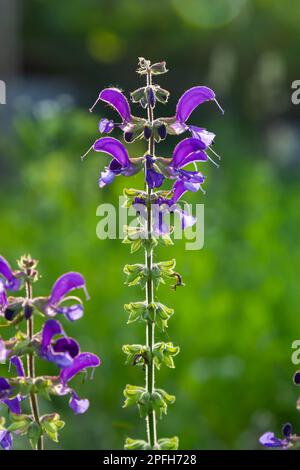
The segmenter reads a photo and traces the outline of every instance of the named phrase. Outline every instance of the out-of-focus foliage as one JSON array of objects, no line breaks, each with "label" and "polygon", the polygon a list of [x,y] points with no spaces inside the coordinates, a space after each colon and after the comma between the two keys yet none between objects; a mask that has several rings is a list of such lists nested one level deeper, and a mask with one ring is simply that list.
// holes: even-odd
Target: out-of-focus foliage
[{"label": "out-of-focus foliage", "polygon": [[[300,110],[290,102],[290,82],[297,78],[297,56],[299,49],[300,8],[295,2],[274,0],[238,1],[224,2],[221,18],[211,7],[212,1],[78,0],[72,2],[28,0],[23,9],[22,38],[26,78],[38,75],[45,80],[61,77],[77,88],[80,99],[87,109],[102,85],[117,84],[130,90],[137,87],[133,70],[138,56],[167,60],[171,72],[162,77],[162,85],[173,92],[167,112],[173,110],[180,90],[199,83],[214,87],[227,112],[223,118],[212,104],[205,104],[192,120],[217,133],[216,150],[223,155],[221,169],[205,165],[207,195],[189,195],[189,202],[205,202],[205,245],[203,251],[186,251],[183,241],[170,248],[159,248],[157,259],[174,257],[187,285],[176,292],[161,289],[161,300],[176,310],[169,334],[181,348],[174,371],[161,369],[160,379],[166,389],[175,390],[178,404],[159,425],[160,435],[179,435],[182,448],[256,448],[258,436],[268,429],[278,429],[283,421],[300,422],[294,404],[298,392],[292,384],[291,343],[300,335],[299,286],[300,250],[298,236],[300,223],[299,202],[300,195],[297,117]],[[96,371],[95,380],[85,385],[85,395],[91,399],[91,408],[86,415],[68,418],[69,426],[62,431],[63,448],[120,448],[125,438],[143,435],[144,425],[137,429],[135,410],[122,410],[122,392],[125,383],[140,383],[133,368],[124,365],[125,358],[121,350],[121,344],[142,341],[144,326],[125,327],[126,315],[121,308],[124,303],[141,299],[139,289],[125,287],[122,265],[141,261],[141,253],[129,254],[127,248],[117,240],[98,240],[96,236],[96,207],[103,202],[117,203],[123,187],[143,184],[139,176],[129,180],[117,178],[114,184],[100,192],[97,186],[97,178],[106,161],[106,156],[91,153],[83,164],[79,158],[97,137],[97,117],[59,101],[34,104],[31,110],[14,109],[12,134],[1,136],[1,252],[9,259],[28,252],[41,259],[40,271],[49,275],[39,283],[46,293],[58,275],[68,270],[79,270],[86,276],[91,298],[84,318],[73,328],[80,331],[83,343],[103,359],[103,365]],[[175,142],[159,146],[162,155],[169,155]],[[135,156],[144,152],[141,143],[129,147]],[[183,6],[188,4],[206,15],[189,14]],[[69,414],[67,404],[61,409],[61,401],[57,401],[57,409],[62,415]],[[169,340],[167,333],[159,335],[158,340]]]}]

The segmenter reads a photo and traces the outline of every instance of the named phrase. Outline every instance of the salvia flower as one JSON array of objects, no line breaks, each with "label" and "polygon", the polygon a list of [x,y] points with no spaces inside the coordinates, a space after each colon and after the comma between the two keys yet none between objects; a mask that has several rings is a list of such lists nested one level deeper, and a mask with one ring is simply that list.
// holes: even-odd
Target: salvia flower
[{"label": "salvia flower", "polygon": [[5,429],[1,429],[0,427],[0,446],[5,450],[11,450],[13,441],[12,434],[8,431]]},{"label": "salvia flower", "polygon": [[69,402],[69,407],[73,410],[74,414],[83,414],[88,410],[89,406],[89,400],[84,398],[79,398],[77,394],[73,389],[69,387],[68,383],[78,374],[88,368],[94,368],[98,367],[101,363],[99,357],[94,354],[86,352],[84,352],[77,355],[74,359],[71,365],[62,369],[59,376],[59,382],[54,388],[54,393],[60,396],[71,395]]},{"label": "salvia flower", "polygon": [[271,448],[279,448],[286,449],[290,447],[291,445],[291,439],[293,431],[292,426],[290,423],[286,423],[283,427],[282,429],[282,433],[283,437],[281,438],[277,438],[273,432],[267,432],[262,435],[259,440],[260,444],[261,444],[266,447]]},{"label": "salvia flower", "polygon": [[[40,352],[40,356],[44,359],[50,362],[54,362],[58,367],[62,368],[70,366],[73,362],[73,358],[79,354],[80,349],[78,343],[72,338],[66,337],[66,336],[61,325],[58,321],[52,319],[46,321],[43,328],[42,333]],[[59,335],[63,335],[64,336],[54,340],[52,339],[55,337]]]},{"label": "salvia flower", "polygon": [[[100,365],[100,359],[96,355],[86,352],[81,352],[78,342],[66,335],[62,325],[54,317],[59,314],[72,321],[79,319],[83,314],[83,307],[81,299],[73,295],[74,289],[83,289],[87,299],[88,295],[84,278],[79,272],[69,272],[59,277],[54,284],[48,297],[34,297],[33,284],[40,278],[36,267],[39,262],[26,255],[17,262],[21,271],[13,272],[5,258],[0,257],[0,303],[2,316],[1,321],[1,327],[16,328],[15,335],[5,340],[0,337],[0,363],[8,363],[8,371],[13,366],[15,373],[5,377],[0,377],[0,404],[8,408],[9,426],[5,426],[5,419],[0,416],[0,447],[6,450],[12,449],[13,435],[28,436],[31,447],[36,450],[43,450],[45,435],[57,443],[59,430],[66,424],[60,419],[59,413],[55,413],[39,416],[39,395],[50,400],[51,395],[70,395],[69,405],[75,414],[83,414],[89,407],[89,400],[85,398],[80,398],[74,389],[70,387],[69,383],[73,377],[89,368],[94,368]],[[35,362],[37,357],[54,364],[60,369],[58,375],[48,375],[36,376]],[[37,314],[45,320],[40,331],[34,331],[34,319]],[[25,288],[17,297],[5,294],[7,289],[15,290]],[[22,358],[26,358],[27,368],[25,373]],[[23,410],[22,402],[27,400],[27,407]],[[20,328],[20,322],[26,323],[26,328]]]},{"label": "salvia flower", "polygon": [[[50,317],[56,316],[57,314],[61,314],[71,321],[77,320],[83,316],[83,306],[81,300],[76,297],[67,297],[67,294],[76,289],[83,289],[87,299],[89,298],[84,277],[80,273],[74,272],[70,272],[59,277],[52,287],[51,293],[44,306],[43,305],[43,310],[46,315]],[[70,306],[61,305],[68,300],[75,300],[76,303]]]},{"label": "salvia flower", "polygon": [[131,176],[135,174],[141,170],[142,166],[142,161],[139,159],[130,159],[127,150],[123,144],[115,138],[111,137],[104,137],[96,141],[92,147],[94,151],[106,153],[112,157],[110,164],[106,167],[104,171],[101,171],[100,177],[98,181],[100,189],[111,183],[112,183],[116,176],[122,175],[125,176]]},{"label": "salvia flower", "polygon": [[[97,99],[93,105],[90,109],[90,112],[92,112],[94,108],[99,101],[100,100],[108,104],[117,111],[122,120],[121,124],[117,124],[117,126],[124,130],[129,127],[132,120],[130,106],[127,99],[119,89],[115,88],[107,88],[101,91]],[[108,120],[107,118],[100,119],[99,128],[100,133],[109,133],[113,130],[116,125],[112,120]]]}]

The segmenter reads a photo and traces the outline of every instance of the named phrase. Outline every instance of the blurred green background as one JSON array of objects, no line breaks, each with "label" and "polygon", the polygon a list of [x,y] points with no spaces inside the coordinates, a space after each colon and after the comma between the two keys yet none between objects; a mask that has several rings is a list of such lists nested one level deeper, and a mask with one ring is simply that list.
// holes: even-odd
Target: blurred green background
[{"label": "blurred green background", "polygon": [[[217,133],[215,149],[223,156],[221,168],[205,165],[207,195],[189,194],[188,201],[205,203],[205,247],[200,251],[186,251],[183,241],[157,251],[157,259],[175,258],[187,286],[175,293],[168,288],[161,287],[159,298],[177,311],[166,334],[158,334],[158,339],[169,339],[182,348],[174,370],[164,368],[158,375],[157,384],[177,396],[177,402],[158,426],[160,437],[179,435],[181,449],[258,449],[258,435],[267,430],[279,431],[282,422],[291,421],[300,430],[295,404],[298,394],[292,383],[291,342],[300,337],[299,296],[299,270],[300,262],[299,225],[300,221],[299,108],[291,103],[291,83],[298,78],[300,5],[290,0],[152,0],[51,0],[1,0],[0,78],[7,84],[7,104],[0,106],[0,147],[1,253],[11,261],[28,252],[40,259],[41,281],[35,287],[37,295],[46,295],[57,276],[69,270],[81,271],[86,278],[91,299],[86,305],[84,318],[73,324],[64,322],[66,331],[80,340],[83,349],[97,353],[103,361],[92,382],[77,385],[80,395],[90,398],[91,408],[85,415],[74,417],[65,399],[54,400],[55,408],[68,421],[58,446],[62,449],[122,449],[124,437],[144,438],[145,428],[135,409],[122,409],[122,391],[125,384],[143,384],[143,371],[125,365],[121,344],[144,341],[144,325],[127,325],[122,303],[141,299],[143,294],[136,288],[125,288],[122,268],[125,263],[141,261],[142,253],[128,254],[128,248],[117,240],[99,240],[96,236],[96,209],[100,203],[117,203],[123,187],[142,185],[140,176],[127,180],[119,177],[114,184],[100,192],[96,180],[107,159],[102,155],[92,154],[81,164],[80,156],[98,136],[98,120],[101,115],[114,116],[100,104],[92,116],[87,111],[100,90],[106,85],[119,85],[128,92],[142,85],[135,73],[138,56],[167,61],[170,72],[160,77],[160,84],[171,91],[170,103],[156,112],[172,116],[178,98],[185,89],[200,83],[212,87],[226,111],[224,118],[212,103],[207,103],[193,113],[192,122]],[[168,156],[177,140],[171,138],[159,148],[162,155]],[[133,155],[144,153],[142,142],[130,146]],[[52,410],[52,404],[42,403],[42,410]],[[42,362],[38,371],[49,370]]]}]

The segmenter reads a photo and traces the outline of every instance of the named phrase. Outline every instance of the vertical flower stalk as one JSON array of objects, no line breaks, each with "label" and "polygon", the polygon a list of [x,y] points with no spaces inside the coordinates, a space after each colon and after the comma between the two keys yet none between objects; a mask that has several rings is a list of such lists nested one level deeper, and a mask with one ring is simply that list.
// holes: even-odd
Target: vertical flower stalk
[{"label": "vertical flower stalk", "polygon": [[[171,214],[178,218],[181,231],[197,222],[195,218],[181,206],[181,197],[188,192],[204,191],[202,186],[206,178],[198,168],[198,164],[210,161],[219,166],[214,158],[220,158],[212,148],[216,135],[203,128],[188,124],[189,117],[195,108],[206,101],[214,101],[222,111],[213,91],[205,86],[196,86],[186,91],[179,99],[174,116],[157,118],[154,113],[157,103],[165,104],[169,97],[169,92],[153,82],[156,76],[167,72],[165,61],[153,64],[148,60],[139,57],[137,73],[146,79],[146,84],[130,93],[132,102],[141,106],[146,112],[146,116],[138,117],[133,115],[128,100],[118,88],[106,88],[101,91],[90,112],[100,100],[110,106],[120,115],[121,123],[115,123],[112,119],[102,118],[99,123],[99,132],[109,134],[115,129],[121,129],[125,143],[131,143],[138,139],[145,139],[148,143],[145,155],[133,157],[129,155],[127,148],[118,140],[109,136],[99,138],[83,156],[83,160],[91,150],[109,155],[111,159],[109,165],[102,170],[98,182],[100,188],[104,188],[120,175],[130,177],[144,169],[144,189],[124,188],[125,207],[135,209],[137,217],[136,225],[125,226],[125,238],[122,243],[130,245],[131,253],[143,248],[145,255],[144,264],[125,265],[124,272],[127,276],[126,285],[131,286],[139,286],[145,290],[145,300],[127,303],[124,307],[129,316],[128,325],[137,321],[144,322],[146,330],[146,344],[127,344],[123,346],[127,364],[138,366],[145,371],[145,385],[126,385],[124,392],[125,400],[124,407],[136,405],[142,418],[146,420],[146,439],[126,439],[125,448],[130,450],[139,449],[170,450],[178,448],[179,441],[177,436],[169,438],[157,438],[157,420],[167,414],[168,406],[174,403],[175,396],[156,386],[155,374],[163,366],[175,368],[174,358],[179,352],[179,347],[168,341],[156,342],[155,334],[157,328],[164,334],[174,310],[159,302],[156,296],[156,291],[160,284],[171,283],[174,290],[183,284],[181,276],[175,269],[175,259],[157,262],[154,257],[154,250],[158,243],[166,247],[173,244],[171,237],[174,228],[169,222]],[[175,147],[171,156],[163,157],[156,155],[156,144],[170,135],[179,135],[187,131],[191,133],[191,137],[184,139]],[[166,180],[174,181],[171,189],[160,189]]]},{"label": "vertical flower stalk", "polygon": [[[146,173],[151,169],[147,159],[145,160],[145,179],[147,195],[147,237],[148,243],[145,249],[145,258],[146,268],[148,275],[146,287],[146,308],[148,309],[150,318],[146,321],[146,347],[149,352],[148,360],[145,365],[145,384],[147,393],[152,397],[155,387],[155,368],[153,359],[153,355],[155,342],[155,312],[153,308],[154,298],[154,288],[152,276],[153,253],[152,240],[152,210],[151,205],[152,188]],[[147,68],[147,115],[150,128],[153,128],[154,116],[154,102],[153,97],[154,93],[152,87],[152,75],[150,63]],[[155,410],[150,408],[146,418],[147,426],[147,432],[148,444],[150,448],[155,448],[157,444],[156,415]],[[148,153],[151,157],[155,155],[155,144],[154,135],[152,131],[148,145]]]},{"label": "vertical flower stalk", "polygon": [[[31,257],[23,257],[20,262],[20,268],[26,273],[25,290],[24,317],[27,318],[27,342],[32,343],[34,335],[34,318],[32,314],[32,308],[31,304],[33,296],[32,286],[38,275],[36,269],[37,265],[36,261],[31,259]],[[37,426],[40,427],[40,421],[38,399],[35,392],[31,391],[29,394],[29,399],[32,415]],[[35,379],[35,356],[31,350],[27,355],[27,370],[28,376],[33,382]],[[36,450],[44,450],[44,439],[42,433],[38,438],[36,446]]]}]

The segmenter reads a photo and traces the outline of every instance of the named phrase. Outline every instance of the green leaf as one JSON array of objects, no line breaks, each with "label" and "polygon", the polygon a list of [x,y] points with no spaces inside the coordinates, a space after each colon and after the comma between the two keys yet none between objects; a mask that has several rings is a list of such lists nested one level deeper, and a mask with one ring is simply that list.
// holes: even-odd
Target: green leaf
[{"label": "green leaf", "polygon": [[37,445],[40,438],[42,434],[42,431],[41,426],[36,423],[37,422],[33,422],[29,425],[27,435],[30,442],[32,448],[35,449],[37,448]]}]

